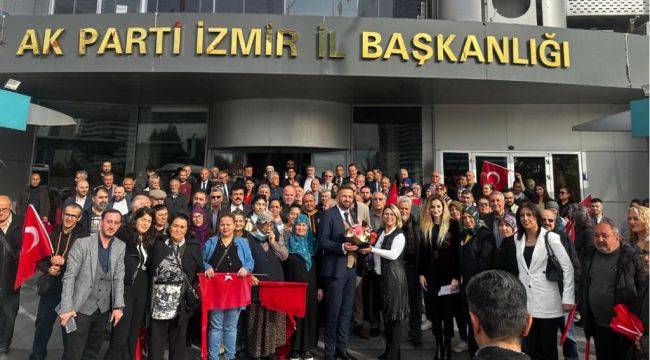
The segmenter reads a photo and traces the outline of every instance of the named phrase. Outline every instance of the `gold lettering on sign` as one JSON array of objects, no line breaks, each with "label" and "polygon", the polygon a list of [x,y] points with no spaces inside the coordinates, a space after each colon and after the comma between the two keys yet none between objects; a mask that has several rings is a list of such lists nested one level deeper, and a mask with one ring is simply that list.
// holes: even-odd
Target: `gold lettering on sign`
[{"label": "gold lettering on sign", "polygon": [[37,33],[35,29],[27,29],[21,41],[16,54],[22,56],[26,52],[31,52],[35,55],[40,55],[40,49],[38,37]]}]

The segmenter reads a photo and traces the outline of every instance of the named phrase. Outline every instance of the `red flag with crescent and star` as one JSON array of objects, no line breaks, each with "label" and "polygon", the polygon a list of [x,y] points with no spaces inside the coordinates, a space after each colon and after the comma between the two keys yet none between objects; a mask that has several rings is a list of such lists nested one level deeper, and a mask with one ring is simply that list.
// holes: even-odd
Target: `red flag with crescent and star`
[{"label": "red flag with crescent and star", "polygon": [[481,185],[492,184],[495,190],[501,191],[507,187],[508,181],[508,169],[499,165],[487,161],[483,161],[482,170],[480,176],[481,181]]},{"label": "red flag with crescent and star", "polygon": [[14,287],[16,290],[36,272],[36,265],[38,261],[45,257],[52,255],[53,251],[51,242],[48,234],[38,214],[33,206],[29,205],[26,212],[22,233],[23,240]]}]

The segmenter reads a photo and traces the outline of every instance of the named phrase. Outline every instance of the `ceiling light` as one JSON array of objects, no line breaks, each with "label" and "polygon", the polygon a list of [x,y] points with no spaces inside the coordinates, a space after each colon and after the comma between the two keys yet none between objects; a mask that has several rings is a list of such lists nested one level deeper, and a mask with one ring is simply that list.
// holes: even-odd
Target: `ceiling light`
[{"label": "ceiling light", "polygon": [[20,81],[14,79],[10,79],[5,83],[4,88],[8,90],[15,91],[17,90],[21,83]]}]

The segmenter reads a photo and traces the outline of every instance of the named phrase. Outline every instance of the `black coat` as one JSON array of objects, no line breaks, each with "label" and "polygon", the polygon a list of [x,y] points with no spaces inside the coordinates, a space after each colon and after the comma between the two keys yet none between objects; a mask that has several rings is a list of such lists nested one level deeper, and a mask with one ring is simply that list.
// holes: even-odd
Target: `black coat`
[{"label": "black coat", "polygon": [[[636,246],[625,243],[621,243],[620,254],[615,270],[616,274],[615,280],[614,301],[615,305],[621,303],[626,305],[635,315],[640,315],[644,298],[648,285],[648,274],[644,267],[640,251]],[[584,330],[586,336],[593,336],[592,331],[593,321],[589,303],[589,291],[591,283],[590,274],[591,267],[596,248],[592,245],[584,250],[582,261],[582,274],[580,284],[579,300],[581,304],[581,311],[584,322]]]},{"label": "black coat", "polygon": [[507,349],[502,348],[495,346],[487,346],[480,349],[479,350],[474,358],[476,360],[530,360],[529,356],[522,352],[517,352]]},{"label": "black coat", "polygon": [[512,274],[516,277],[518,277],[518,265],[516,255],[516,246],[514,241],[514,235],[504,238],[503,238],[501,246],[495,251],[492,264],[492,269],[500,270],[508,272]]},{"label": "black coat", "polygon": [[492,232],[487,227],[481,227],[476,234],[469,241],[465,241],[466,234],[464,231],[461,235],[461,244],[459,254],[460,273],[462,277],[462,288],[476,275],[491,268],[495,249],[495,241]]},{"label": "black coat", "polygon": [[[38,188],[39,192],[38,197],[39,216],[45,216],[50,217],[50,199],[48,187],[44,185],[39,185]],[[29,204],[29,198],[31,190],[31,186],[27,186],[20,194],[17,201],[16,207],[16,211],[18,215],[25,216],[27,207]]]},{"label": "black coat", "polygon": [[174,199],[171,194],[168,194],[163,203],[167,206],[169,215],[170,218],[179,213],[187,215],[190,213],[188,211],[187,200],[184,195],[179,193]]},{"label": "black coat", "polygon": [[[126,245],[124,262],[125,272],[124,281],[125,285],[133,285],[137,276],[139,270],[138,266],[142,260],[140,253],[137,248],[138,243],[136,234],[133,231],[129,226],[122,226],[116,235],[116,237],[123,241]],[[146,247],[145,245],[145,251],[147,251],[147,260],[145,264],[147,271],[150,271],[152,259],[151,252],[153,248],[153,245]]]},{"label": "black coat", "polygon": [[[64,243],[59,244],[59,237],[62,232],[62,225],[57,226],[49,235],[52,244],[52,248],[56,255],[63,255],[64,260],[67,260],[70,251],[75,240],[81,238],[89,236],[88,230],[83,227],[81,223],[78,223],[72,231],[70,235],[70,240],[68,244]],[[48,274],[51,256],[47,256],[37,262],[37,269],[46,274]],[[60,276],[55,276],[56,280],[55,282],[60,292],[62,285],[62,278],[66,268],[65,263],[61,268]],[[68,238],[65,234],[61,238],[62,242]]]},{"label": "black coat", "polygon": [[5,235],[0,229],[0,237],[4,236],[4,241],[0,241],[0,297],[6,294],[11,295],[17,295],[21,289],[14,290],[14,284],[17,272],[18,262],[22,244],[22,228],[24,219],[18,215],[11,213],[12,220]]},{"label": "black coat", "polygon": [[423,275],[427,281],[429,293],[436,294],[441,286],[449,285],[452,279],[460,280],[458,257],[459,254],[458,249],[460,245],[460,225],[456,220],[451,220],[444,247],[438,247],[434,236],[429,243],[424,235],[419,229],[420,245],[417,256],[417,265],[418,275]]},{"label": "black coat", "polygon": [[593,227],[587,227],[589,228],[580,229],[576,228],[575,247],[577,254],[581,257],[584,250],[594,245],[594,234]]}]

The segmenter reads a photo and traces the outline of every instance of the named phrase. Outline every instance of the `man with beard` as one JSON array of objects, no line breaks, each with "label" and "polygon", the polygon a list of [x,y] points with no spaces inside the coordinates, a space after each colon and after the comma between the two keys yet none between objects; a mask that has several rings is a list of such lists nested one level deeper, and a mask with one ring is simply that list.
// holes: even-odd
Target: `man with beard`
[{"label": "man with beard", "polygon": [[518,207],[515,203],[515,198],[514,191],[510,188],[508,188],[503,191],[505,206],[506,211],[514,215],[518,211]]},{"label": "man with beard", "polygon": [[364,204],[369,207],[371,206],[372,194],[371,188],[368,186],[362,186],[360,190],[361,199]]},{"label": "man with beard", "polygon": [[100,187],[93,192],[92,200],[93,204],[91,208],[85,211],[82,217],[82,222],[86,230],[91,234],[95,234],[99,232],[101,223],[101,219],[102,213],[106,210],[108,205],[109,195],[108,191],[104,188]]},{"label": "man with beard", "polygon": [[[42,259],[37,264],[38,269],[43,273],[41,277],[48,277],[48,281],[42,283],[49,283],[49,289],[39,286],[39,301],[35,324],[35,329],[32,348],[32,353],[28,359],[33,360],[41,360],[47,358],[47,345],[51,336],[53,327],[58,315],[55,309],[61,300],[62,278],[65,271],[69,250],[76,239],[89,235],[79,223],[82,217],[82,209],[77,203],[71,203],[64,208],[62,216],[63,222],[50,235],[52,247],[55,251],[53,255]],[[66,339],[64,334],[64,344]]]},{"label": "man with beard", "polygon": [[63,207],[65,208],[67,205],[75,203],[82,207],[83,211],[89,210],[92,206],[93,202],[91,196],[88,196],[89,190],[89,184],[87,180],[81,180],[77,181],[75,189],[75,195],[68,198],[64,203]]},{"label": "man with beard", "polygon": [[125,190],[123,186],[116,186],[114,189],[112,198],[108,205],[107,209],[115,209],[119,211],[123,215],[127,214],[129,210],[129,205],[125,197]]}]

